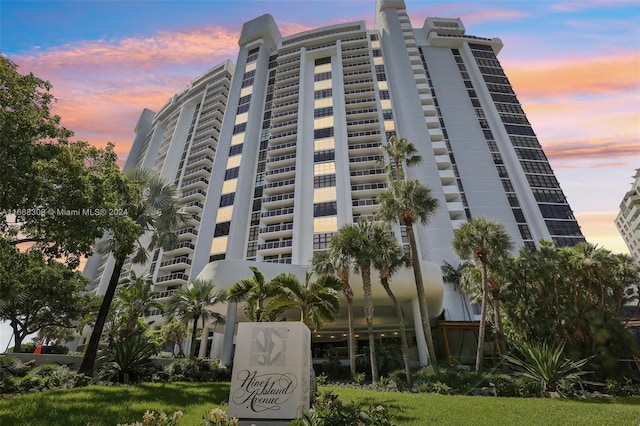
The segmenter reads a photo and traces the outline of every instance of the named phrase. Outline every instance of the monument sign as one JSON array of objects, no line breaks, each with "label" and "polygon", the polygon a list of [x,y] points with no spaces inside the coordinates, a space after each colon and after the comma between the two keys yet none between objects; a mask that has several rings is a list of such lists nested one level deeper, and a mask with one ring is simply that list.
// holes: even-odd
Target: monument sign
[{"label": "monument sign", "polygon": [[229,415],[240,419],[269,420],[290,420],[300,417],[302,412],[309,409],[310,389],[310,347],[311,341],[310,330],[301,322],[260,322],[258,323],[239,323],[236,338],[236,343],[229,402]]}]

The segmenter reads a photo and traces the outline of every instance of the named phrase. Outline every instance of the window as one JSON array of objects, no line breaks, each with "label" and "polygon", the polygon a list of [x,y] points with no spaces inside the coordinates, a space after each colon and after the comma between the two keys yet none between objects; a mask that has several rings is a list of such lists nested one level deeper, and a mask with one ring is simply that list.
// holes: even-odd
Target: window
[{"label": "window", "polygon": [[220,197],[220,202],[219,206],[222,207],[233,205],[235,198],[235,192],[230,194],[225,194]]},{"label": "window", "polygon": [[314,176],[324,175],[329,174],[335,174],[335,162],[327,162],[323,163],[320,163],[314,164]]},{"label": "window", "polygon": [[388,90],[381,90],[380,93],[380,99],[390,99],[390,95]]},{"label": "window", "polygon": [[331,57],[325,57],[323,58],[319,58],[315,60],[315,66],[317,66],[331,63]]},{"label": "window", "polygon": [[334,200],[333,202],[322,203],[314,204],[314,217],[331,216],[337,215],[337,204]]},{"label": "window", "polygon": [[238,144],[230,147],[229,153],[229,157],[242,153],[243,148],[243,144]]},{"label": "window", "polygon": [[323,233],[319,234],[314,234],[313,237],[313,250],[323,250],[327,248],[333,234],[331,233]]},{"label": "window", "polygon": [[221,223],[217,223],[215,229],[214,234],[214,238],[216,237],[225,236],[229,235],[230,223],[231,222],[225,222]]},{"label": "window", "polygon": [[318,99],[327,98],[332,96],[332,90],[331,88],[327,88],[329,89],[317,90],[314,93],[314,99]]},{"label": "window", "polygon": [[334,131],[333,127],[328,127],[330,128],[323,128],[314,130],[314,139],[319,139],[326,138],[334,136]]},{"label": "window", "polygon": [[314,154],[314,162],[317,163],[328,161],[333,161],[335,158],[335,151],[333,150],[324,150],[320,151],[316,151]]},{"label": "window", "polygon": [[335,187],[336,185],[336,178],[335,174],[330,174],[332,175],[328,175],[314,176],[314,188]]},{"label": "window", "polygon": [[322,117],[333,116],[333,108],[331,105],[330,107],[316,108],[314,111],[314,118],[318,118]]},{"label": "window", "polygon": [[329,72],[325,72],[319,73],[314,75],[314,81],[317,82],[326,80],[330,80],[332,76],[330,70]]},{"label": "window", "polygon": [[233,129],[233,133],[234,135],[245,131],[247,126],[247,123],[243,123],[241,124],[235,125]]},{"label": "window", "polygon": [[234,167],[234,168],[226,170],[224,180],[228,180],[233,179],[238,177],[239,173],[239,167]]}]

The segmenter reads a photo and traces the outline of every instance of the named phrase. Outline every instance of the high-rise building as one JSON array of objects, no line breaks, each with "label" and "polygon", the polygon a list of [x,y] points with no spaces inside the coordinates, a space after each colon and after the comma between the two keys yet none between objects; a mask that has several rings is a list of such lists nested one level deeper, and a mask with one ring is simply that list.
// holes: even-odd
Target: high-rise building
[{"label": "high-rise building", "polygon": [[640,169],[636,169],[631,189],[625,194],[620,205],[620,211],[616,217],[615,223],[628,248],[630,253],[639,264],[640,262]]},{"label": "high-rise building", "polygon": [[[197,276],[227,278],[235,273],[252,276],[246,265],[254,261],[267,271],[303,271],[315,251],[323,250],[338,228],[359,218],[372,218],[378,205],[378,195],[388,187],[382,146],[393,135],[406,138],[415,145],[424,162],[405,170],[407,177],[428,185],[441,205],[427,225],[416,225],[419,255],[423,260],[431,313],[449,320],[473,319],[466,300],[449,284],[443,284],[439,267],[460,262],[450,248],[454,230],[472,216],[487,216],[504,224],[517,247],[535,247],[541,239],[553,240],[559,246],[571,245],[584,240],[573,213],[497,56],[503,46],[500,39],[467,35],[461,19],[427,18],[421,28],[413,28],[402,0],[377,0],[375,29],[367,29],[364,22],[345,23],[282,37],[271,15],[264,15],[243,24],[236,64],[225,62],[194,80],[155,114],[145,110],[136,128],[136,139],[126,164],[151,167],[178,186],[195,223],[180,232],[180,246],[172,251],[157,250],[143,269],[150,271],[162,300]],[[376,332],[394,334],[398,324],[383,295],[376,302]],[[110,259],[96,257],[89,262],[88,273],[100,293],[109,279]],[[416,319],[415,288],[410,273],[393,279],[402,300]],[[344,322],[337,322],[313,339],[343,339]],[[419,321],[413,321],[419,360],[426,362]],[[405,228],[398,226],[395,231],[400,241],[407,243]],[[364,322],[356,323],[357,332],[365,330]],[[224,341],[228,352],[229,330]],[[201,355],[209,350],[202,344]]]}]

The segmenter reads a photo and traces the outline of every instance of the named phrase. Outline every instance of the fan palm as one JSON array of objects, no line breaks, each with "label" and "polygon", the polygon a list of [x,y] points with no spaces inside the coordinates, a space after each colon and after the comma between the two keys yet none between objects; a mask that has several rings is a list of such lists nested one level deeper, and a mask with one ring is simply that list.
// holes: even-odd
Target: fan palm
[{"label": "fan palm", "polygon": [[344,254],[340,248],[342,244],[341,235],[334,234],[330,240],[328,250],[314,253],[312,260],[312,269],[316,274],[325,275],[336,273],[342,285],[342,290],[347,302],[348,326],[348,352],[350,368],[350,380],[355,380],[356,373],[355,352],[353,321],[353,291],[349,283],[349,275],[352,265],[352,259]]},{"label": "fan palm", "polygon": [[166,308],[166,312],[173,312],[186,322],[193,320],[193,326],[191,336],[190,356],[195,357],[197,330],[198,322],[201,318],[203,329],[208,320],[213,319],[216,324],[224,324],[224,317],[220,314],[212,311],[211,307],[226,300],[226,294],[223,290],[217,291],[212,281],[196,279],[192,283],[188,288],[181,288],[175,291],[167,303]]},{"label": "fan palm", "polygon": [[[381,229],[382,224],[376,224],[365,220],[361,220],[354,224],[348,224],[343,226],[339,229],[337,235],[340,246],[335,248],[341,251],[343,257],[352,258],[361,275],[363,283],[364,305],[364,312],[368,330],[369,350],[372,378],[373,384],[377,384],[379,378],[378,376],[377,361],[375,351],[375,339],[373,331],[373,317],[374,311],[372,297],[371,274],[371,268],[372,260],[375,256],[376,243],[373,242],[375,237],[376,228]],[[331,241],[333,243],[333,237]]]},{"label": "fan palm", "polygon": [[283,289],[272,281],[267,281],[263,273],[256,267],[251,266],[250,269],[253,274],[253,278],[247,278],[238,282],[231,287],[228,292],[228,297],[230,301],[235,302],[245,301],[244,313],[249,320],[253,322],[273,321],[277,317],[278,313],[270,309],[268,302],[284,293]]},{"label": "fan palm", "polygon": [[508,233],[502,225],[495,221],[480,216],[471,219],[454,231],[454,238],[452,243],[454,251],[461,259],[473,259],[481,272],[482,292],[481,313],[475,369],[476,374],[480,374],[482,370],[483,350],[485,335],[487,304],[489,289],[488,265],[494,259],[502,258],[507,256],[513,245]]},{"label": "fan palm", "polygon": [[421,268],[413,226],[416,222],[424,224],[428,223],[429,219],[438,207],[439,203],[437,199],[432,196],[430,188],[415,180],[391,181],[388,189],[379,195],[380,204],[377,213],[379,218],[392,222],[398,222],[405,225],[409,240],[411,257],[424,335],[431,364],[437,369],[437,364],[430,323],[430,318],[427,306]]},{"label": "fan palm", "polygon": [[271,309],[276,312],[283,313],[288,310],[296,309],[300,311],[300,321],[304,322],[313,332],[320,329],[328,322],[335,321],[340,308],[339,302],[336,291],[342,288],[342,283],[333,275],[320,275],[315,281],[311,281],[313,273],[307,271],[304,284],[294,274],[280,274],[273,279],[272,283],[286,289],[286,293],[278,297],[272,304]]},{"label": "fan palm", "polygon": [[409,167],[417,165],[422,162],[422,157],[417,154],[417,148],[405,138],[399,138],[394,135],[389,140],[388,144],[384,144],[382,147],[385,154],[389,157],[390,161],[385,167],[392,180],[404,180],[405,177],[403,167],[403,162]]},{"label": "fan palm", "polygon": [[[140,168],[132,168],[125,172],[126,178],[113,183],[126,200],[125,204],[118,207],[126,214],[111,217],[111,228],[106,238],[98,244],[97,251],[102,254],[111,254],[115,260],[113,270],[88,343],[78,372],[88,375],[93,374],[97,352],[101,337],[118,284],[120,274],[127,258],[130,257],[133,264],[145,264],[148,259],[148,252],[158,248],[169,250],[177,245],[177,231],[188,222],[187,217],[180,209],[179,195],[175,186],[166,183],[159,175],[148,169]],[[149,245],[142,244],[141,237],[150,232]]]},{"label": "fan palm", "polygon": [[388,232],[377,233],[375,240],[372,242],[377,248],[376,256],[373,261],[375,267],[379,272],[380,281],[385,291],[395,307],[400,326],[400,330],[401,346],[407,384],[410,388],[412,385],[412,378],[409,361],[409,349],[404,320],[404,315],[400,304],[392,290],[389,283],[391,277],[401,266],[410,266],[410,258],[405,254],[403,249],[393,235]]}]

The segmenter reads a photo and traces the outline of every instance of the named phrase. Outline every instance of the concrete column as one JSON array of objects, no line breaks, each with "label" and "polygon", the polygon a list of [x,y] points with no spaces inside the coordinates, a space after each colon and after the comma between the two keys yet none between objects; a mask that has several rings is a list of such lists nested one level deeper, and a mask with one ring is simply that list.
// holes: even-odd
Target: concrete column
[{"label": "concrete column", "polygon": [[233,354],[233,344],[237,313],[237,303],[230,303],[228,304],[222,348],[221,364],[230,368],[232,362]]}]

